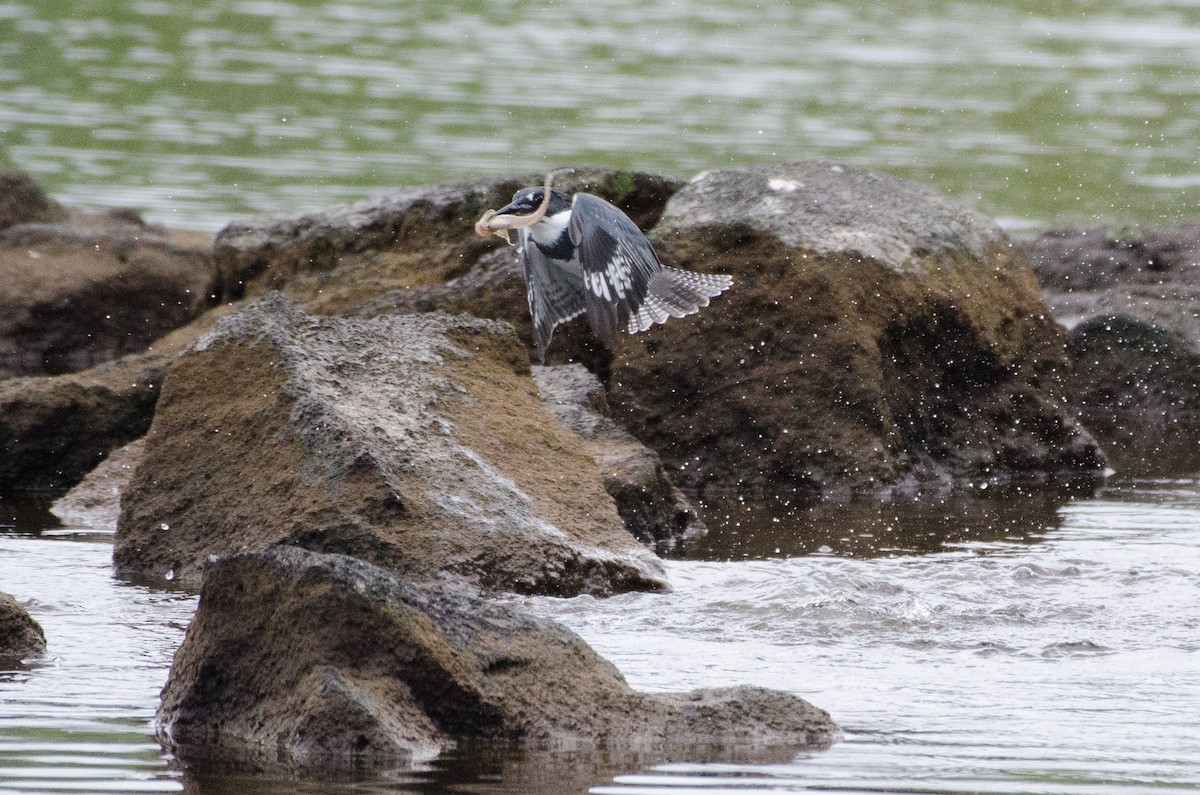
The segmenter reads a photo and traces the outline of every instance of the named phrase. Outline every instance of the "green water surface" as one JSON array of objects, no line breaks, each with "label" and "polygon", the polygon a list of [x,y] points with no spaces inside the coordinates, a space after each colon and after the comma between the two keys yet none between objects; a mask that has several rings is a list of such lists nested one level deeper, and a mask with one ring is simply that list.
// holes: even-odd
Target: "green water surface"
[{"label": "green water surface", "polygon": [[154,221],[215,231],[236,215],[269,211],[296,213],[402,186],[473,175],[536,171],[563,164],[613,165],[687,177],[705,169],[813,158],[833,159],[907,177],[958,197],[1018,231],[1075,223],[1168,225],[1200,216],[1200,4],[1183,0],[1040,2],[748,2],[744,0],[491,1],[311,0],[0,0],[0,167],[31,171],[57,198],[90,208],[132,204]]}]

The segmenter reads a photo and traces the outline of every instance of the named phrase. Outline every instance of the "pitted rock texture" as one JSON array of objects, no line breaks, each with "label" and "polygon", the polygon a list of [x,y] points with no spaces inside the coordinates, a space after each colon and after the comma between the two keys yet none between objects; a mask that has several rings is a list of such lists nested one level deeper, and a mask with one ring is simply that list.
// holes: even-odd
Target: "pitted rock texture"
[{"label": "pitted rock texture", "polygon": [[530,378],[526,354],[512,330],[496,322],[435,313],[361,319],[309,316],[275,293],[220,321],[214,331],[171,364],[141,463],[123,497],[114,556],[119,571],[197,585],[205,558],[284,543],[359,556],[421,580],[452,575],[495,590],[569,595],[667,588],[661,563],[626,531],[597,469],[578,442],[545,411]]},{"label": "pitted rock texture", "polygon": [[630,743],[646,749],[691,748],[702,759],[728,748],[821,747],[834,742],[841,733],[827,713],[790,694],[751,687],[652,696],[631,690],[617,670],[564,626],[508,607],[442,589],[418,587],[382,569],[352,558],[281,547],[263,553],[234,555],[207,568],[197,613],[175,658],[158,713],[159,737],[181,758],[264,768],[338,769],[392,766],[428,759],[456,740],[481,739],[545,748],[617,747]]},{"label": "pitted rock texture", "polygon": [[625,340],[612,365],[608,397],[615,419],[663,457],[671,475],[687,492],[713,504],[736,499],[775,499],[793,505],[854,495],[966,487],[980,483],[1094,478],[1104,469],[1104,455],[1063,403],[1063,380],[1069,368],[1062,331],[1051,319],[1026,260],[992,221],[912,183],[827,162],[706,172],[673,196],[652,236],[663,262],[686,269],[733,274],[735,286],[710,309]]}]

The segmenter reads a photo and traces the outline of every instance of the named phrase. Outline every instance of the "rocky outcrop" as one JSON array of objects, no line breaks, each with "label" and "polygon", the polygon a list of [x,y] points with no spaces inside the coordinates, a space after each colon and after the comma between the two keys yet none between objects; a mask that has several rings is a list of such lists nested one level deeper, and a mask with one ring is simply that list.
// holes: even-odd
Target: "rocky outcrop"
[{"label": "rocky outcrop", "polygon": [[45,635],[41,627],[13,597],[5,593],[0,593],[0,670],[9,670],[19,666],[24,659],[46,653]]},{"label": "rocky outcrop", "polygon": [[183,761],[202,759],[259,767],[340,768],[403,764],[432,757],[455,740],[474,738],[569,749],[636,743],[644,747],[679,748],[725,744],[756,747],[829,745],[840,732],[826,713],[789,694],[744,688],[649,696],[631,690],[614,667],[596,655],[580,638],[559,624],[469,596],[416,587],[382,569],[351,558],[282,547],[264,553],[233,556],[212,564],[206,572],[197,612],[175,659],[158,714],[159,736]]},{"label": "rocky outcrop", "polygon": [[686,269],[734,274],[734,285],[718,307],[624,340],[612,365],[609,396],[614,418],[661,455],[679,485],[709,502],[735,497],[775,498],[792,505],[839,496],[1020,480],[1095,477],[1105,462],[1094,441],[1064,407],[1061,382],[1068,367],[1062,332],[1050,319],[1029,266],[995,223],[912,183],[824,162],[704,173],[672,197],[653,236],[663,261]]},{"label": "rocky outcrop", "polygon": [[1081,420],[1099,439],[1113,467],[1122,474],[1172,475],[1194,472],[1200,462],[1200,312],[1200,224],[1165,230],[1131,230],[1117,234],[1102,229],[1058,230],[1044,233],[1025,244],[1055,317],[1071,329],[1070,351],[1074,366],[1069,397]]},{"label": "rocky outcrop", "polygon": [[116,449],[145,434],[149,430],[167,364],[232,308],[228,306],[210,311],[192,323],[155,341],[149,349],[78,373],[0,380],[0,494],[18,492],[60,492],[72,487]]},{"label": "rocky outcrop", "polygon": [[275,293],[220,321],[214,332],[172,363],[146,444],[145,454],[123,499],[114,556],[119,572],[197,584],[206,557],[285,544],[359,556],[417,579],[458,576],[493,590],[567,595],[667,588],[661,563],[626,532],[594,462],[584,454],[577,439],[546,413],[530,379],[527,353],[510,329],[495,322],[432,313],[360,319],[308,316]]},{"label": "rocky outcrop", "polygon": [[[311,311],[342,312],[394,290],[398,299],[411,290],[421,294],[423,286],[444,284],[467,275],[481,256],[503,244],[496,239],[482,240],[469,232],[484,210],[505,205],[519,188],[543,183],[543,174],[522,177],[462,180],[435,186],[414,188],[296,218],[262,217],[232,223],[217,235],[214,250],[225,294],[254,295],[280,288],[295,300],[308,302]],[[587,189],[623,207],[636,221],[650,227],[679,183],[644,173],[587,169],[557,176],[555,186],[569,190]],[[457,312],[453,306],[432,307]]]},{"label": "rocky outcrop", "polygon": [[74,485],[116,449],[144,434],[149,429],[162,378],[160,367],[95,371],[44,378],[16,378],[0,380],[0,493],[62,491]]},{"label": "rocky outcrop", "polygon": [[578,435],[585,451],[596,463],[603,475],[605,488],[613,498],[625,525],[634,536],[662,551],[673,549],[679,542],[694,539],[706,533],[707,529],[688,500],[668,478],[658,456],[616,425],[610,417],[605,392],[598,378],[580,364],[550,366],[533,366],[533,376],[548,411],[566,428]]},{"label": "rocky outcrop", "polygon": [[[533,355],[532,332],[522,274],[514,251],[496,238],[481,240],[470,231],[483,210],[504,206],[518,188],[542,183],[545,175],[533,174],[522,177],[474,179],[412,189],[295,218],[263,217],[237,222],[218,233],[213,252],[222,275],[222,292],[231,295],[257,295],[277,287],[311,312],[369,317],[405,312],[445,311],[511,322]],[[565,190],[588,190],[617,204],[645,229],[656,223],[668,198],[682,183],[644,173],[581,168],[558,176],[554,185]],[[573,324],[557,333],[551,362],[584,361],[594,369],[606,368],[608,356],[583,325]]]},{"label": "rocky outcrop", "polygon": [[1076,364],[1072,385],[1073,404],[1082,422],[1101,440],[1113,469],[1124,475],[1169,475],[1191,473],[1200,468],[1200,351],[1177,331],[1124,315],[1100,315],[1079,323],[1072,329],[1069,350]]},{"label": "rocky outcrop", "polygon": [[0,231],[22,224],[31,223],[54,223],[66,220],[69,216],[67,209],[46,195],[42,189],[29,175],[18,172],[0,173]]},{"label": "rocky outcrop", "polygon": [[[211,238],[204,234],[171,231],[145,224],[136,214],[124,210],[100,215],[66,210],[45,197],[30,181],[12,176],[0,180],[0,269],[6,276],[0,283],[0,377],[71,373],[132,353],[143,351],[156,339],[197,317],[221,298],[214,290],[215,271],[210,252]],[[15,194],[4,195],[4,185],[14,186]]]}]

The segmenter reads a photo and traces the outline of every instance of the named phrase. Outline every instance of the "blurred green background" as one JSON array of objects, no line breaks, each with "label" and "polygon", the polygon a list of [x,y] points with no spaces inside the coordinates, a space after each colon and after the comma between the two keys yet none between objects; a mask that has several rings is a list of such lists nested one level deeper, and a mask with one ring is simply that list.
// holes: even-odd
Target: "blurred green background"
[{"label": "blurred green background", "polygon": [[536,171],[563,164],[618,166],[686,177],[705,169],[810,158],[833,159],[916,180],[969,203],[1019,233],[1062,224],[1165,225],[1200,217],[1200,6],[1193,0],[1125,2],[745,2],[741,0],[603,1],[402,0],[0,0],[0,167],[28,170],[58,199],[85,207],[135,206],[154,222],[215,231],[238,214],[305,211],[399,187],[474,175]]}]

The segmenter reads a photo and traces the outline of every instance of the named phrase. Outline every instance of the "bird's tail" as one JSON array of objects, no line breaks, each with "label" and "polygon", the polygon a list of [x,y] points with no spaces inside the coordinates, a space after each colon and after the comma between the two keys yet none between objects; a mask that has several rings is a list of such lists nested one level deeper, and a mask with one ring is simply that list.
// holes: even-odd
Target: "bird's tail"
[{"label": "bird's tail", "polygon": [[710,298],[717,296],[733,285],[732,276],[720,274],[705,274],[664,266],[650,280],[646,296],[636,312],[630,314],[628,321],[628,332],[632,334],[647,330],[655,323],[664,323],[670,317],[682,317],[696,312],[709,304]]}]

